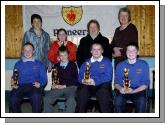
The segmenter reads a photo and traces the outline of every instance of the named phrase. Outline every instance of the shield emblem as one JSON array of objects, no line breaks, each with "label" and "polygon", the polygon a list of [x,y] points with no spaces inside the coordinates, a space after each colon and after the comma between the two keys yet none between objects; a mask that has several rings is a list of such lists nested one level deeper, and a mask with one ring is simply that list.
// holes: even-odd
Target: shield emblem
[{"label": "shield emblem", "polygon": [[62,7],[62,16],[65,22],[70,25],[72,26],[76,24],[81,20],[83,12],[82,6],[77,7],[71,6],[69,7]]}]

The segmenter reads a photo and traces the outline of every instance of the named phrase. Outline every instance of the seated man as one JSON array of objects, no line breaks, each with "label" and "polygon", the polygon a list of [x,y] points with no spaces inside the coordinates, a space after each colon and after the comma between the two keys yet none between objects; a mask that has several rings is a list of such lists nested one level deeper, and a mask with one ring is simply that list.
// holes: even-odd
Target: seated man
[{"label": "seated man", "polygon": [[34,51],[34,47],[32,43],[31,43],[28,42],[23,45],[23,51],[22,49],[23,57],[15,64],[14,69],[14,70],[17,69],[18,71],[18,86],[17,86],[13,83],[15,83],[14,78],[12,78],[11,82],[13,90],[11,92],[10,103],[12,111],[12,112],[16,113],[20,113],[21,111],[21,101],[24,96],[25,98],[25,96],[30,98],[32,106],[32,111],[33,113],[37,113],[41,112],[41,106],[42,96],[41,98],[42,92],[41,94],[43,86],[45,86],[47,82],[47,75],[45,70],[45,66],[39,61],[35,60],[33,56]]},{"label": "seated man", "polygon": [[[115,82],[116,93],[114,102],[115,106],[115,112],[120,113],[126,112],[125,111],[125,105],[127,100],[131,99],[134,103],[135,108],[135,112],[140,113],[144,113],[146,110],[146,104],[147,100],[146,95],[146,91],[148,87],[150,82],[149,75],[149,66],[146,61],[142,60],[137,58],[138,50],[139,50],[138,46],[134,43],[131,43],[127,45],[126,50],[126,54],[128,59],[122,62],[117,65],[115,75],[115,79],[114,84]],[[128,83],[130,85],[125,85]]]},{"label": "seated man", "polygon": [[[77,92],[77,101],[76,112],[81,113],[86,112],[86,108],[88,104],[89,97],[91,97],[93,91],[95,91],[97,100],[99,104],[100,110],[100,112],[111,112],[111,84],[113,72],[112,64],[110,60],[107,58],[102,56],[103,50],[102,45],[98,43],[93,43],[91,49],[91,51],[92,57],[84,62],[81,67],[79,73],[78,82],[79,80],[80,85]],[[90,66],[90,72],[84,71],[87,69],[88,71]]]},{"label": "seated man", "polygon": [[60,46],[58,50],[58,55],[60,59],[60,63],[57,65],[55,65],[55,68],[57,68],[57,76],[55,84],[53,81],[52,85],[51,90],[44,98],[44,112],[47,113],[53,112],[53,106],[52,106],[56,101],[58,98],[63,97],[66,99],[66,112],[71,113],[75,112],[75,108],[76,104],[75,97],[76,97],[75,95],[77,87],[76,85],[77,85],[78,72],[77,67],[75,63],[68,60],[69,54],[68,48],[64,47],[66,46]]}]

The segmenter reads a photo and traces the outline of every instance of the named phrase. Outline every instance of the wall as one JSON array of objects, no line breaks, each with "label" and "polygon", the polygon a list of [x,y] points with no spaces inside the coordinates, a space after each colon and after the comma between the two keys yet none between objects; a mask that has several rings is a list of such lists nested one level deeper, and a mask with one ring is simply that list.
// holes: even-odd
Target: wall
[{"label": "wall", "polygon": [[132,16],[132,23],[135,24],[138,30],[139,41],[140,55],[143,56],[154,56],[155,54],[155,6],[149,5],[142,5],[140,6],[132,5],[127,7],[130,9]]},{"label": "wall", "polygon": [[10,5],[6,5],[5,8],[5,57],[11,58],[15,57],[14,58],[20,57],[21,41],[22,41],[23,33],[23,29],[22,12],[22,6],[20,5],[14,5],[16,6]]}]

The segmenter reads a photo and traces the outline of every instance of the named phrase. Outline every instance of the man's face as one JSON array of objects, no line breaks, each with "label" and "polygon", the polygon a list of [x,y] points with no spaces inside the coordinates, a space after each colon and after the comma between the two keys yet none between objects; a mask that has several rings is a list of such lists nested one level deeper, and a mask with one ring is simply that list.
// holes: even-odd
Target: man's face
[{"label": "man's face", "polygon": [[102,45],[97,44],[93,44],[91,51],[93,57],[97,59],[101,57],[103,52],[103,50],[101,46]]},{"label": "man's face", "polygon": [[32,58],[33,54],[33,47],[30,45],[25,45],[23,49],[23,53],[24,57],[28,59]]},{"label": "man's face", "polygon": [[125,25],[128,24],[129,20],[129,16],[128,12],[120,12],[119,19],[119,20],[121,24],[121,25]]},{"label": "man's face", "polygon": [[68,53],[66,52],[60,52],[59,55],[59,57],[62,62],[66,62],[68,59]]},{"label": "man's face", "polygon": [[126,53],[128,58],[128,59],[132,60],[137,58],[138,51],[135,46],[128,46],[127,49]]},{"label": "man's face", "polygon": [[42,25],[41,21],[42,20],[35,18],[34,17],[32,25],[34,28],[35,29],[41,29]]},{"label": "man's face", "polygon": [[64,31],[60,31],[58,35],[58,37],[59,41],[63,41],[62,42],[66,41],[67,36],[65,32]]},{"label": "man's face", "polygon": [[99,33],[99,30],[96,23],[91,23],[89,27],[89,31],[90,35],[95,36]]}]

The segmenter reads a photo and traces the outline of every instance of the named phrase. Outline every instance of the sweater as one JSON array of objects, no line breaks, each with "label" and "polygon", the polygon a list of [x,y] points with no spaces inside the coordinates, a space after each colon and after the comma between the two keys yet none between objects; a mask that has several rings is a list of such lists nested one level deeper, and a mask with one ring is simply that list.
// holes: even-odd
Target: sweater
[{"label": "sweater", "polygon": [[35,82],[39,82],[42,86],[45,86],[47,83],[47,75],[45,67],[43,63],[39,61],[35,60],[36,61],[29,61],[23,62],[23,60],[21,59],[17,62],[16,63],[14,67],[14,69],[18,69],[19,74],[18,79],[19,86],[20,85],[27,84],[31,84]]},{"label": "sweater", "polygon": [[132,64],[129,64],[127,60],[126,60],[122,62],[117,65],[115,75],[115,79],[114,83],[117,84],[118,84],[123,87],[123,80],[125,79],[124,76],[124,68],[127,68],[129,71],[128,79],[130,80],[131,88],[137,88],[141,86],[142,85],[149,85],[150,83],[149,70],[149,66],[147,62],[143,60],[139,59],[137,59],[136,63]]},{"label": "sweater", "polygon": [[88,34],[85,38],[84,36],[80,41],[80,43],[78,47],[77,54],[77,63],[79,68],[81,67],[82,63],[86,61],[86,59],[92,58],[91,57],[92,55],[90,51],[92,50],[90,50],[93,43],[100,43],[102,46],[104,50],[103,55],[104,56],[108,58],[112,61],[112,55],[109,43],[109,40],[105,37],[100,34],[102,33],[99,33],[97,37],[95,39],[91,39],[93,38]]},{"label": "sweater", "polygon": [[58,76],[60,84],[63,85],[69,86],[73,85],[77,85],[78,73],[77,67],[75,63],[74,62],[70,62],[70,60],[65,68],[61,66],[59,65],[61,64],[54,65],[58,67]]},{"label": "sweater", "polygon": [[94,80],[95,81],[95,85],[97,86],[104,83],[110,83],[112,81],[113,71],[112,63],[108,58],[104,57],[103,58],[101,61],[101,62],[96,61],[96,62],[91,63],[91,59],[85,60],[87,61],[83,63],[79,71],[79,75],[78,80],[80,84],[83,78],[84,80],[84,75],[86,68],[86,62],[90,63],[90,78]]},{"label": "sweater", "polygon": [[116,57],[115,60],[116,65],[120,62],[125,60],[127,59],[126,52],[126,45],[132,42],[138,43],[138,32],[136,27],[131,22],[124,30],[120,30],[120,27],[116,28],[115,33],[113,39],[111,43],[111,48],[112,52],[114,52],[113,49],[114,47],[118,47],[123,48],[121,51],[121,57]]},{"label": "sweater", "polygon": [[[58,54],[57,53],[59,48],[58,41],[54,41],[51,45],[51,47],[48,53],[48,58],[53,64],[57,64],[61,61],[57,60],[58,56]],[[76,48],[75,43],[74,45],[71,41],[67,41],[66,47],[67,47],[69,51],[69,55],[68,60],[70,61],[74,61],[72,62],[76,61]]]}]

